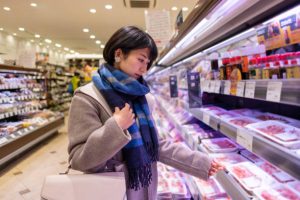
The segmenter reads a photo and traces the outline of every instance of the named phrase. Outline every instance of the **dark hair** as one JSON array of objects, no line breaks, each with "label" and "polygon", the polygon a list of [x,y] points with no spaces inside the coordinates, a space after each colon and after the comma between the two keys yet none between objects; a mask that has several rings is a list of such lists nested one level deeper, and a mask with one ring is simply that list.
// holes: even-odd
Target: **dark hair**
[{"label": "dark hair", "polygon": [[157,57],[158,53],[156,45],[153,39],[149,34],[138,28],[134,26],[125,26],[116,31],[111,37],[106,44],[103,52],[103,56],[105,60],[108,64],[113,65],[115,61],[115,50],[119,49],[120,48],[122,50],[123,54],[128,55],[131,50],[147,48],[150,50],[148,69],[150,68],[153,62]]}]

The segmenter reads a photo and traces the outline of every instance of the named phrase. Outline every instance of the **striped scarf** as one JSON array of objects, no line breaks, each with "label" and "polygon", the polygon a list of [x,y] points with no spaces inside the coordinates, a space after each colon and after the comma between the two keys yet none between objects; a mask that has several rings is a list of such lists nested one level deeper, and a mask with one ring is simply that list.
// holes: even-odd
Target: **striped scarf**
[{"label": "striped scarf", "polygon": [[129,188],[137,190],[141,187],[147,187],[150,185],[152,178],[151,163],[158,161],[158,142],[157,135],[153,120],[145,96],[150,90],[143,79],[137,80],[128,76],[127,74],[107,64],[103,64],[93,78],[93,82],[100,92],[104,97],[109,105],[113,113],[116,106],[121,109],[125,106],[125,102],[129,104],[133,110],[136,117],[135,123],[128,128],[128,130],[132,138],[130,142],[122,148],[123,158],[128,169],[129,181]]}]

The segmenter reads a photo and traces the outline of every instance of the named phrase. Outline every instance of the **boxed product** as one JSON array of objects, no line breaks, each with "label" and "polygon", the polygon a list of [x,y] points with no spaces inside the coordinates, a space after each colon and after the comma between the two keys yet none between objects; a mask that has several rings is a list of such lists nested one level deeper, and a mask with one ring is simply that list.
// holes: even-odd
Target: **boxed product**
[{"label": "boxed product", "polygon": [[231,111],[238,114],[245,116],[255,117],[256,116],[260,114],[261,114],[261,112],[257,110],[249,109],[245,108],[241,108],[243,109],[239,109],[229,110]]},{"label": "boxed product", "polygon": [[290,125],[280,122],[272,120],[268,121],[266,121],[247,125],[246,127],[251,130],[262,135],[263,136],[281,145],[290,148],[295,148],[300,147],[300,129]]},{"label": "boxed product", "polygon": [[213,138],[211,139],[204,139],[201,141],[203,146],[204,147],[210,152],[217,153],[221,153],[232,152],[237,151],[239,146],[229,139],[227,138]]},{"label": "boxed product", "polygon": [[241,150],[240,153],[242,156],[246,158],[252,162],[256,163],[261,162],[263,162],[263,160],[259,157],[253,153],[245,149],[243,150]]},{"label": "boxed product", "polygon": [[281,184],[273,185],[264,187],[253,191],[256,197],[261,200],[300,200],[300,196],[299,193],[298,193],[292,189],[287,185]]},{"label": "boxed product", "polygon": [[240,155],[236,153],[217,153],[215,154],[210,154],[210,157],[217,161],[217,162],[221,164],[226,168],[233,164],[241,163],[242,162],[246,162],[247,160],[247,159]]},{"label": "boxed product", "polygon": [[222,119],[226,119],[238,117],[239,117],[243,116],[239,114],[231,111],[222,111],[220,112],[216,112],[215,115],[220,118]]},{"label": "boxed product", "polygon": [[244,116],[242,117],[238,117],[227,119],[224,120],[226,121],[237,128],[244,127],[249,124],[255,123],[260,121],[259,120],[252,118],[248,117],[244,117]]}]

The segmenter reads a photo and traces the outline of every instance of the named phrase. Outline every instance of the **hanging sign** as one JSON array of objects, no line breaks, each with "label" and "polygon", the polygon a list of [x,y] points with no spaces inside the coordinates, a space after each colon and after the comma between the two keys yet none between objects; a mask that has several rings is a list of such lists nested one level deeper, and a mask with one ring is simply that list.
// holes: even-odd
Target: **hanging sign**
[{"label": "hanging sign", "polygon": [[200,80],[199,73],[197,72],[189,72],[187,73],[188,83],[188,88],[189,106],[191,108],[196,108],[201,107],[202,103],[201,97],[200,94]]},{"label": "hanging sign", "polygon": [[170,93],[171,98],[179,97],[178,96],[178,90],[177,81],[177,77],[178,76],[174,75],[169,77]]}]

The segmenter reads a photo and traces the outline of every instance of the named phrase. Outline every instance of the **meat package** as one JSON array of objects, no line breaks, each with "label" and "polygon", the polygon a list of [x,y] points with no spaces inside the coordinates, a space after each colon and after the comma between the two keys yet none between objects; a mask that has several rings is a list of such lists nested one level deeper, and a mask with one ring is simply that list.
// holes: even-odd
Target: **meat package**
[{"label": "meat package", "polygon": [[228,170],[233,177],[249,192],[254,192],[252,191],[263,186],[272,184],[276,181],[273,178],[253,163],[247,161],[241,163],[235,164],[228,167]]},{"label": "meat package", "polygon": [[263,162],[263,160],[259,157],[251,152],[245,149],[243,150],[241,150],[240,153],[242,156],[246,158],[252,162],[256,163],[261,162]]},{"label": "meat package", "polygon": [[214,138],[212,139],[204,139],[202,140],[202,144],[208,151],[216,153],[221,153],[232,152],[237,151],[239,146],[230,140],[231,139],[225,138]]},{"label": "meat package", "polygon": [[172,195],[169,184],[167,180],[160,177],[158,177],[157,195],[157,199],[160,200],[172,200]]},{"label": "meat package", "polygon": [[290,176],[290,175],[278,168],[268,162],[261,162],[256,164],[267,173],[273,177],[280,183],[284,183],[294,181],[294,178]]},{"label": "meat package", "polygon": [[246,116],[254,117],[262,113],[263,112],[261,112],[257,110],[250,109],[244,108],[240,109],[238,109],[230,110],[230,111],[241,115]]},{"label": "meat package", "polygon": [[300,196],[297,192],[292,189],[287,185],[281,184],[277,184],[270,186],[266,186],[262,188],[255,190],[254,191],[255,196],[259,198],[257,199],[264,200],[300,200]]},{"label": "meat package", "polygon": [[271,113],[261,113],[263,114],[256,115],[255,118],[256,118],[263,121],[272,120],[274,120],[295,126],[299,128],[300,126],[300,121],[294,119],[279,115]]},{"label": "meat package", "polygon": [[201,110],[210,114],[215,114],[220,112],[224,112],[228,111],[220,107],[214,106],[205,106],[201,108]]},{"label": "meat package", "polygon": [[289,182],[287,185],[295,191],[299,193],[300,193],[300,181],[295,181],[293,182]]},{"label": "meat package", "polygon": [[226,121],[237,128],[244,127],[249,124],[255,123],[260,121],[258,120],[257,119],[243,116],[242,117],[238,117],[226,119],[223,119]]},{"label": "meat package", "polygon": [[226,168],[231,165],[247,161],[247,159],[240,155],[236,153],[218,153],[214,154],[210,154],[210,157],[217,161],[217,162],[222,164]]},{"label": "meat package", "polygon": [[201,195],[201,200],[227,200],[231,199],[229,197],[223,188],[220,184],[214,177],[210,177],[207,181],[202,180],[195,177],[193,177],[194,182],[195,182],[198,189]]},{"label": "meat package", "polygon": [[216,112],[215,115],[220,118],[222,119],[226,119],[238,117],[239,117],[243,116],[239,114],[231,111],[219,111],[221,112]]},{"label": "meat package", "polygon": [[295,148],[300,147],[300,129],[290,125],[280,122],[272,120],[268,121],[266,121],[248,125],[246,127],[251,130],[262,135],[263,136],[279,144],[289,148]]}]

